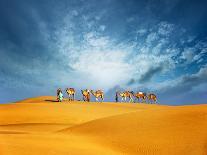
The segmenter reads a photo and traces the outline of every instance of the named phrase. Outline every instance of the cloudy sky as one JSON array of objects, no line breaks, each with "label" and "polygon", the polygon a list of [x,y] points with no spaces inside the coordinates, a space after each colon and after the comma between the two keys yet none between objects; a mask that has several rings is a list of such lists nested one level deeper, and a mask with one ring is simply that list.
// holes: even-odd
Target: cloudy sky
[{"label": "cloudy sky", "polygon": [[10,102],[29,97],[41,95],[55,95],[57,88],[75,87],[78,90],[87,88],[92,89],[103,89],[106,94],[106,100],[113,100],[115,91],[124,89],[137,91],[154,92],[158,97],[158,101],[163,104],[169,104],[173,105],[184,104],[207,103],[207,8],[207,2],[199,0],[192,1],[186,0],[105,0],[101,1],[95,0],[0,0],[0,99],[0,103]]}]

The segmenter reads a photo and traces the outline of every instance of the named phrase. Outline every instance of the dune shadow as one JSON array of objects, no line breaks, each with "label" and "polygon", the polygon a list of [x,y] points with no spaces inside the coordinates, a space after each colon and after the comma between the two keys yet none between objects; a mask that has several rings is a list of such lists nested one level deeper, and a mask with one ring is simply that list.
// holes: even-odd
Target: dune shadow
[{"label": "dune shadow", "polygon": [[0,124],[1,129],[2,128],[5,127],[9,127],[24,126],[24,127],[27,126],[35,126],[50,125],[69,125],[71,124],[59,123],[18,123],[20,124],[16,123],[18,124]]},{"label": "dune shadow", "polygon": [[0,134],[28,134],[28,132],[24,132],[14,131],[0,131]]},{"label": "dune shadow", "polygon": [[46,100],[44,101],[51,102],[59,102],[56,100]]}]

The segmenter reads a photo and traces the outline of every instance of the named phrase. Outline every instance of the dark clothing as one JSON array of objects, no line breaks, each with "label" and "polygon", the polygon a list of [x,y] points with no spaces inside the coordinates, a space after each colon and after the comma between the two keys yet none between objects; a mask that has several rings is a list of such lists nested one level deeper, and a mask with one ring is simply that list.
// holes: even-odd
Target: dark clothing
[{"label": "dark clothing", "polygon": [[118,101],[118,94],[116,92],[116,96],[115,99],[117,103]]}]

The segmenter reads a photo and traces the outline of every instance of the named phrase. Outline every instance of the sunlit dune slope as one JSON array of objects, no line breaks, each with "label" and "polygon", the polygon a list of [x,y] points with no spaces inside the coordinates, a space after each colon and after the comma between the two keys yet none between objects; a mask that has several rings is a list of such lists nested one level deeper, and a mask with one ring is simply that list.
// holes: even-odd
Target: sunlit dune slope
[{"label": "sunlit dune slope", "polygon": [[55,102],[55,97],[46,96],[23,100],[17,103],[0,105],[0,154],[11,155],[16,155],[67,154],[86,154],[93,155],[101,154],[105,155],[116,154],[129,154],[184,155],[207,155],[207,105],[173,106],[155,105],[127,103],[100,103],[90,102],[90,103],[78,101],[70,102],[65,99],[63,103]]}]

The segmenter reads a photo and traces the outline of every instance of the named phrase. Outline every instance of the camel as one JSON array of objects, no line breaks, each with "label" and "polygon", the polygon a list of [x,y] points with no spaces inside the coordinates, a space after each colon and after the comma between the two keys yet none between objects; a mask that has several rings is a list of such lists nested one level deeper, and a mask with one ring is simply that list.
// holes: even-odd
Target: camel
[{"label": "camel", "polygon": [[97,100],[98,102],[100,97],[102,102],[104,99],[104,92],[102,90],[98,90],[94,92],[92,89],[91,92],[94,96],[96,98],[96,102]]},{"label": "camel", "polygon": [[81,90],[83,96],[83,100],[86,101],[90,102],[90,92],[87,88],[86,90]]},{"label": "camel", "polygon": [[126,102],[127,98],[129,98],[129,102],[133,102],[132,93],[129,91],[126,91],[122,92],[118,92],[118,95],[122,98],[122,102],[124,99]]},{"label": "camel", "polygon": [[132,93],[129,91],[125,91],[124,93],[125,99],[126,102],[126,98],[129,98],[129,102],[133,102],[133,100]]},{"label": "camel", "polygon": [[75,94],[76,92],[74,88],[66,88],[66,93],[67,93],[69,97],[69,101],[74,101],[75,97]]},{"label": "camel", "polygon": [[134,93],[133,91],[131,92],[135,98],[139,101],[141,98],[143,103],[143,101],[146,102],[147,95],[145,94],[147,93],[140,92]]},{"label": "camel", "polygon": [[157,98],[155,94],[151,93],[152,94],[148,94],[148,100],[152,105],[152,100],[155,104],[157,102]]},{"label": "camel", "polygon": [[123,100],[125,99],[124,92],[117,92],[117,94],[121,97],[121,101],[125,101]]}]

